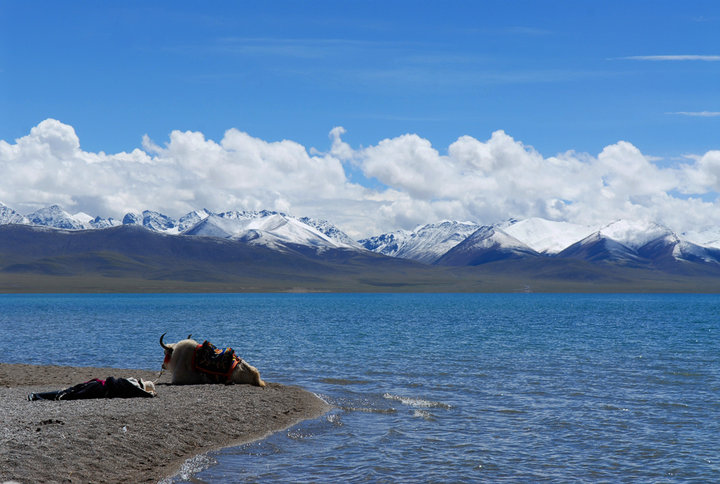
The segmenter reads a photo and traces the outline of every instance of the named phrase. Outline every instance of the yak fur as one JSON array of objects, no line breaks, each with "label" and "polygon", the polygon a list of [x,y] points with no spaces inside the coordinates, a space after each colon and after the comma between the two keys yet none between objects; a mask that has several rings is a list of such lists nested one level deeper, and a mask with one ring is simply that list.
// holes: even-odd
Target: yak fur
[{"label": "yak fur", "polygon": [[[161,344],[165,350],[165,361],[162,368],[173,373],[171,383],[180,385],[185,384],[198,384],[215,383],[210,376],[193,368],[194,352],[199,343],[192,339],[185,339],[173,344],[167,343],[163,343],[161,338]],[[256,386],[265,387],[265,382],[261,379],[259,371],[255,368],[242,360],[234,369],[227,383],[251,384]]]}]

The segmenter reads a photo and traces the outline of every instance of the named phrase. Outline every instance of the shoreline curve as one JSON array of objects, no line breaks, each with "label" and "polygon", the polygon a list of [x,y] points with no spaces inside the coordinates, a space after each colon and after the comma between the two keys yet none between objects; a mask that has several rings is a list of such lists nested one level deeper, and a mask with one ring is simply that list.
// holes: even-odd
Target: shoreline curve
[{"label": "shoreline curve", "polygon": [[[0,363],[0,481],[35,482],[158,482],[176,477],[188,459],[219,449],[255,441],[309,419],[318,418],[330,410],[330,406],[312,393],[298,387],[271,383],[264,388],[247,385],[170,385],[167,372],[158,380],[158,373],[145,370]],[[28,402],[27,393],[62,389],[93,378],[105,378],[109,376],[141,378],[156,381],[157,398],[143,398]]]}]

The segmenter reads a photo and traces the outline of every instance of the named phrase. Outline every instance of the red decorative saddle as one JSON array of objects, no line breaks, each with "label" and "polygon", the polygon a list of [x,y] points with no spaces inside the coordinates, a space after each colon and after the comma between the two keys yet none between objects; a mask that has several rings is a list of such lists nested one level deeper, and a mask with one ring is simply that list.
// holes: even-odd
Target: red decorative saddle
[{"label": "red decorative saddle", "polygon": [[233,371],[241,361],[232,348],[228,347],[224,349],[218,348],[206,340],[203,343],[198,345],[195,350],[193,364],[194,369],[207,374],[216,382],[223,383],[228,381]]}]

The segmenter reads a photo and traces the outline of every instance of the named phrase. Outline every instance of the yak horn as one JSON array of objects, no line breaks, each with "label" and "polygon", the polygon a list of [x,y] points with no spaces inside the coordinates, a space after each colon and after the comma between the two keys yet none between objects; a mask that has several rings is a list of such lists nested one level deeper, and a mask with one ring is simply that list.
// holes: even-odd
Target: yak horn
[{"label": "yak horn", "polygon": [[164,344],[163,340],[164,336],[168,333],[163,333],[160,338],[160,344],[163,348],[163,349],[172,351],[173,349],[173,348]]}]

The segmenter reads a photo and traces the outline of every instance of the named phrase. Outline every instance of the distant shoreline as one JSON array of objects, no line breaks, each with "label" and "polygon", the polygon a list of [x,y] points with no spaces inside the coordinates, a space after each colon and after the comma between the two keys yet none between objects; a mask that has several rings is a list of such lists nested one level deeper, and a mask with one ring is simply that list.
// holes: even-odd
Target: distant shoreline
[{"label": "distant shoreline", "polygon": [[720,278],[683,276],[652,278],[658,274],[643,274],[642,279],[596,280],[570,280],[525,278],[509,269],[506,274],[477,268],[456,268],[455,277],[451,280],[398,280],[393,283],[378,281],[356,283],[352,280],[336,281],[328,280],[305,284],[294,281],[248,281],[244,283],[225,281],[205,281],[159,280],[119,277],[104,277],[96,275],[76,276],[55,276],[32,274],[17,274],[0,272],[0,294],[248,294],[271,293],[277,294],[352,293],[378,294],[389,293],[463,293],[467,294],[518,293],[567,293],[590,294],[613,293],[681,293],[720,294]]},{"label": "distant shoreline", "polygon": [[48,366],[0,363],[0,481],[15,480],[22,482],[157,482],[178,473],[187,459],[210,451],[259,439],[308,419],[317,418],[329,410],[329,406],[311,393],[297,387],[269,383],[266,388],[243,385],[211,385],[171,386],[166,374],[158,381],[156,398],[109,399],[51,402],[28,402],[26,396],[29,392],[60,389],[94,378],[135,376],[156,381],[158,373],[145,370],[106,368]]}]

